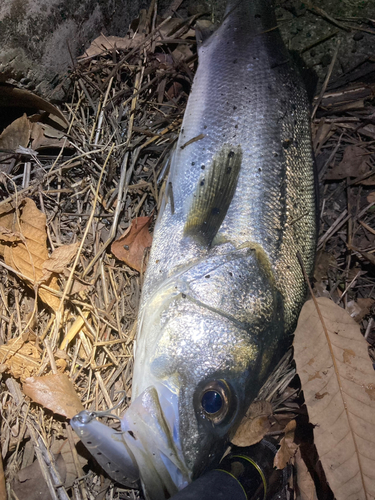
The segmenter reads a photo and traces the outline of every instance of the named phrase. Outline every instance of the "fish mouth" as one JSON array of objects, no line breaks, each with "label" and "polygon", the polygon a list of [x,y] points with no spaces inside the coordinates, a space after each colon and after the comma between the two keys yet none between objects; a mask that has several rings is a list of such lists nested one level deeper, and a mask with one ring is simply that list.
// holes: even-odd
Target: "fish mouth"
[{"label": "fish mouth", "polygon": [[191,479],[191,473],[186,466],[182,451],[179,433],[178,400],[178,391],[161,383],[156,383],[155,385],[147,388],[132,402],[122,419],[121,425],[124,438],[137,463],[140,473],[140,477],[144,492],[147,500],[166,500],[190,483]]}]

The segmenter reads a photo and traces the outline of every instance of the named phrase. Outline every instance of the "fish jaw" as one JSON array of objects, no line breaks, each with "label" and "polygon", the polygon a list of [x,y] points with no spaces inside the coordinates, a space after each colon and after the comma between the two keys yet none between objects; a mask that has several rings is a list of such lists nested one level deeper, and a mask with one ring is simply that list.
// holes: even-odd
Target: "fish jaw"
[{"label": "fish jaw", "polygon": [[156,382],[153,386],[146,388],[131,404],[122,419],[121,425],[126,443],[134,457],[140,470],[140,477],[144,492],[147,500],[165,500],[189,484],[191,480],[191,473],[186,466],[181,447],[179,434],[178,391],[171,385]]}]

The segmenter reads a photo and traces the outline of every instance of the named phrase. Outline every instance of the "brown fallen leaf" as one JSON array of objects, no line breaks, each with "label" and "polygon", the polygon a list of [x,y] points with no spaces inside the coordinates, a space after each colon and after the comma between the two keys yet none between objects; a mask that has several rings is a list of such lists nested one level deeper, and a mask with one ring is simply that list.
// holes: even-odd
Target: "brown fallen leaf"
[{"label": "brown fallen leaf", "polygon": [[126,50],[132,48],[140,43],[144,39],[144,35],[138,34],[133,38],[127,36],[123,37],[101,35],[94,40],[91,44],[85,51],[84,55],[79,58],[82,59],[89,57],[93,57],[109,50]]},{"label": "brown fallen leaf", "polygon": [[298,489],[297,491],[296,500],[318,500],[315,485],[311,475],[302,457],[300,448],[298,448],[295,455],[295,466],[297,474],[297,485]]},{"label": "brown fallen leaf", "polygon": [[30,139],[30,134],[31,124],[25,113],[23,116],[15,120],[7,127],[3,131],[0,135],[0,149],[15,150],[20,146],[27,147]]},{"label": "brown fallen leaf", "polygon": [[4,472],[2,455],[0,453],[0,500],[7,500],[7,491],[6,487],[5,478]]},{"label": "brown fallen leaf", "polygon": [[191,50],[188,45],[179,45],[172,53],[173,59],[177,62],[187,59],[193,56],[193,52]]},{"label": "brown fallen leaf", "polygon": [[46,100],[27,90],[19,88],[9,84],[4,83],[0,83],[0,108],[15,107],[23,109],[41,110],[53,115],[53,119],[62,127],[67,128],[69,124],[60,110]]},{"label": "brown fallen leaf", "polygon": [[79,246],[78,242],[68,245],[64,245],[58,248],[56,248],[49,258],[43,262],[42,267],[43,274],[46,280],[52,273],[60,274],[64,272],[76,254]]},{"label": "brown fallen leaf", "polygon": [[[9,245],[8,241],[10,234],[5,235],[0,231],[0,254],[3,254],[5,263],[29,278],[34,285],[38,284],[44,278],[42,266],[44,262],[48,260],[46,222],[46,216],[36,206],[35,202],[27,197],[19,206],[17,210],[11,204],[7,204],[5,208],[0,215],[0,225],[11,231],[19,239],[16,244]],[[57,310],[60,304],[60,299],[48,291],[38,288],[39,297],[53,309]],[[55,290],[59,290],[56,276],[52,275],[45,282],[46,285]]]},{"label": "brown fallen leaf", "polygon": [[375,202],[375,191],[372,191],[372,192],[368,194],[367,199],[368,203],[372,203]]},{"label": "brown fallen leaf", "polygon": [[310,422],[314,425],[314,441],[329,484],[337,500],[360,499],[375,499],[375,449],[374,445],[375,427],[375,373],[368,352],[368,344],[361,334],[360,327],[346,311],[327,298],[318,298],[317,303],[327,331],[325,331],[313,300],[309,300],[302,309],[294,339],[294,355],[309,415]]},{"label": "brown fallen leaf", "polygon": [[41,377],[31,377],[25,380],[22,391],[34,401],[49,409],[55,413],[71,418],[84,409],[84,408],[76,392],[72,383],[66,374],[49,374]]},{"label": "brown fallen leaf", "polygon": [[1,240],[6,241],[12,232],[11,227],[12,229],[15,219],[15,210],[14,205],[10,203],[5,204],[0,206],[0,235],[3,235],[3,238],[0,238],[0,256],[4,257],[4,252],[5,246],[1,244]]},{"label": "brown fallen leaf", "polygon": [[255,401],[250,406],[231,441],[235,446],[246,447],[260,442],[271,427],[271,423],[269,419],[273,412],[271,403],[267,401]]},{"label": "brown fallen leaf", "polygon": [[[141,9],[139,18],[132,21],[130,29],[126,36],[122,37],[112,36],[106,36],[102,34],[93,41],[83,55],[78,58],[82,60],[89,57],[93,57],[102,53],[108,50],[127,50],[139,46],[146,37],[147,14],[146,10]],[[154,42],[161,40],[168,36],[181,25],[181,20],[177,18],[173,18],[164,21],[162,26],[155,33],[153,37]]]},{"label": "brown fallen leaf", "polygon": [[359,253],[362,257],[369,261],[371,264],[375,265],[375,256],[371,253],[363,251],[357,247],[356,247],[353,245],[347,245],[349,249]]},{"label": "brown fallen leaf", "polygon": [[346,309],[349,313],[352,318],[358,323],[360,323],[364,317],[370,314],[371,309],[375,302],[375,300],[370,298],[358,298],[357,302],[353,301],[349,301],[347,304]]},{"label": "brown fallen leaf", "polygon": [[275,456],[274,461],[274,466],[278,469],[284,469],[291,459],[295,454],[299,446],[294,442],[294,435],[296,427],[296,420],[291,420],[286,426],[284,432],[285,432],[284,436],[280,442],[280,447]]},{"label": "brown fallen leaf", "polygon": [[[74,459],[71,449],[70,444],[68,439],[59,439],[54,441],[52,445],[50,450],[53,454],[57,456],[61,454],[64,461],[66,470],[66,474],[64,484],[65,488],[70,488],[73,484],[77,477],[77,470]],[[77,452],[77,456],[80,468],[83,468],[87,463],[89,461]],[[71,435],[72,440],[76,446],[80,442],[80,438],[76,434],[72,432]]]},{"label": "brown fallen leaf", "polygon": [[330,268],[337,265],[336,259],[333,255],[328,253],[321,250],[317,252],[316,261],[314,272],[314,277],[317,282],[321,282],[322,280],[326,280],[328,277],[328,272]]},{"label": "brown fallen leaf", "polygon": [[[18,500],[48,500],[52,499],[50,492],[39,465],[38,460],[35,460],[31,465],[20,470],[12,482],[11,486]],[[55,462],[57,470],[63,482],[65,481],[66,471],[64,461],[61,455],[56,458]]]},{"label": "brown fallen leaf", "polygon": [[15,378],[20,378],[22,382],[27,378],[37,373],[40,367],[41,361],[41,355],[35,346],[30,342],[25,342],[21,337],[14,339],[10,339],[7,343],[0,346],[0,361],[1,371],[10,373]]},{"label": "brown fallen leaf", "polygon": [[7,174],[10,174],[17,161],[17,156],[14,151],[20,146],[25,148],[28,146],[30,138],[30,129],[31,125],[25,113],[23,116],[15,120],[6,128],[3,131],[0,135],[0,149],[6,152],[0,152],[0,172]]},{"label": "brown fallen leaf", "polygon": [[346,147],[344,153],[343,158],[339,164],[335,165],[332,169],[328,171],[326,175],[326,179],[331,180],[340,180],[349,177],[359,177],[363,175],[368,172],[371,168],[368,163],[368,157],[362,148],[355,145],[351,145]]},{"label": "brown fallen leaf", "polygon": [[31,148],[35,151],[39,150],[43,148],[58,148],[60,149],[69,144],[64,138],[67,135],[47,124],[37,122],[32,124],[31,129]]},{"label": "brown fallen leaf", "polygon": [[152,220],[152,216],[150,217],[140,217],[133,220],[131,226],[125,231],[121,237],[114,241],[111,247],[112,253],[120,260],[121,260],[134,269],[140,272],[144,258],[144,253],[145,249],[150,247],[152,242],[152,237],[148,230]]}]

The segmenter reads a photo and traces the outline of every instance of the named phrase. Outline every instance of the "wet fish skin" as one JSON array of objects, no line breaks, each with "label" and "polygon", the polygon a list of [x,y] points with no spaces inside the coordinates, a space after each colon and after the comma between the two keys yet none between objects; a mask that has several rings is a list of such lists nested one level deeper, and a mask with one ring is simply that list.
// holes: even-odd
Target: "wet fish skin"
[{"label": "wet fish skin", "polygon": [[[267,0],[230,1],[223,25],[199,49],[199,63],[174,156],[168,181],[173,189],[173,207],[169,196],[158,219],[142,296],[135,353],[132,406],[123,418],[124,433],[131,431],[136,438],[127,441],[130,448],[143,444],[135,453],[147,499],[163,499],[163,487],[155,488],[157,483],[163,483],[170,494],[174,492],[170,484],[171,471],[182,462],[180,484],[189,481],[220,457],[220,453],[275,364],[287,350],[307,290],[296,252],[301,255],[308,274],[313,268],[316,238],[314,173],[309,124],[309,105],[306,94],[277,30],[271,2]],[[217,387],[226,406],[218,418],[205,412],[202,406],[202,396],[209,387]],[[137,422],[150,410],[160,424],[138,429]],[[169,460],[166,446],[172,435],[174,442]],[[163,442],[163,453],[157,457],[158,441]],[[152,392],[152,405],[141,402]],[[164,410],[166,398],[174,409]],[[150,477],[147,471],[155,470],[155,483]],[[161,440],[157,435],[159,431],[166,437]]]}]

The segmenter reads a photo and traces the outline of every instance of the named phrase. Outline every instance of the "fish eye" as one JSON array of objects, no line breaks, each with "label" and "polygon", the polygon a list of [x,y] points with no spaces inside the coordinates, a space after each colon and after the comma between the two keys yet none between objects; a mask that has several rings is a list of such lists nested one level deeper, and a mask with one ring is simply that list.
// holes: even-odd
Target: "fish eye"
[{"label": "fish eye", "polygon": [[200,402],[201,408],[206,417],[211,420],[215,424],[220,424],[228,413],[230,398],[230,389],[227,383],[223,380],[210,381],[211,382],[205,386],[201,394]]},{"label": "fish eye", "polygon": [[203,394],[201,402],[202,407],[207,414],[214,414],[221,410],[223,404],[223,400],[220,394],[217,392],[213,390],[209,390]]}]

